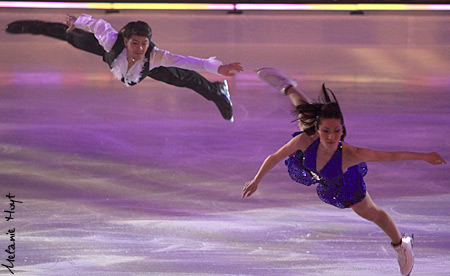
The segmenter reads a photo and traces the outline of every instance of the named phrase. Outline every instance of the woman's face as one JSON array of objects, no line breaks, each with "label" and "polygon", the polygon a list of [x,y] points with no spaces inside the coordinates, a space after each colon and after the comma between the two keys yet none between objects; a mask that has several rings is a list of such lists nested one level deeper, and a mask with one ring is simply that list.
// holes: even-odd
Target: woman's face
[{"label": "woman's face", "polygon": [[320,143],[327,149],[333,150],[337,149],[338,145],[338,144],[343,133],[343,126],[341,122],[341,119],[333,118],[326,118],[321,120],[318,130],[318,132],[320,139]]},{"label": "woman's face", "polygon": [[146,52],[149,46],[149,40],[148,38],[144,36],[139,36],[133,35],[129,38],[131,39],[124,38],[124,40],[125,46],[127,50],[127,54],[128,58],[133,58],[131,59],[138,60],[144,58]]}]

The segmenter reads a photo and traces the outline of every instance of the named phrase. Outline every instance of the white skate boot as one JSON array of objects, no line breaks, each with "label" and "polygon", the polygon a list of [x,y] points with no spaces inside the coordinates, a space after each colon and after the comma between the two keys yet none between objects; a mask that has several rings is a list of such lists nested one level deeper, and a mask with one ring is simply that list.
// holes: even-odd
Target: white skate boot
[{"label": "white skate boot", "polygon": [[411,237],[407,236],[402,237],[402,242],[400,245],[393,247],[394,250],[397,256],[398,263],[400,268],[400,271],[403,276],[409,276],[413,268],[414,262],[413,245],[414,239],[414,235],[411,235]]},{"label": "white skate boot", "polygon": [[286,95],[286,88],[290,87],[291,86],[295,88],[297,86],[297,82],[287,75],[283,73],[277,69],[267,67],[269,68],[262,68],[257,71],[257,74],[261,80],[274,87],[278,90],[283,94]]}]

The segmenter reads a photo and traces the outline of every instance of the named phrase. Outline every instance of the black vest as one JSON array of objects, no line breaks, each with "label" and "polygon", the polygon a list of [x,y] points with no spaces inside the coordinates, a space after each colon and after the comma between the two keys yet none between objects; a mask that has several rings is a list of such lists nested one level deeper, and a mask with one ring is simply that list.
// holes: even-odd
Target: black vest
[{"label": "black vest", "polygon": [[[118,36],[118,37],[110,52],[106,52],[106,50],[103,56],[103,61],[107,63],[112,70],[112,64],[115,59],[120,55],[125,47],[123,34],[119,31]],[[150,54],[153,49],[156,45],[154,43],[150,41],[149,46],[145,54],[145,56],[147,60],[144,65],[143,71],[141,71],[141,76],[138,82],[138,83],[143,80],[147,75],[148,74],[144,73],[149,71]],[[136,83],[129,83],[129,85],[133,85],[138,84]],[[120,81],[125,82],[123,77]]]}]

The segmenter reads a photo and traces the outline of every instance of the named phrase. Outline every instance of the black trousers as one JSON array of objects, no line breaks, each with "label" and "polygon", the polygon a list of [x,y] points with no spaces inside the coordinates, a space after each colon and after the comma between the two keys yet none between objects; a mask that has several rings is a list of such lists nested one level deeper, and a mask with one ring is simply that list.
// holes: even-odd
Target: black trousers
[{"label": "black trousers", "polygon": [[[165,67],[161,66],[153,69],[147,72],[147,76],[162,82],[179,87],[185,87],[193,90],[208,100],[214,100],[221,95],[219,87],[220,83],[212,83],[195,71],[173,67]],[[31,33],[44,35],[67,41],[69,43],[75,48],[104,57],[105,51],[93,34],[79,29],[75,29],[67,34],[66,31],[68,26],[61,23],[55,23],[43,22],[36,25],[33,29]]]}]

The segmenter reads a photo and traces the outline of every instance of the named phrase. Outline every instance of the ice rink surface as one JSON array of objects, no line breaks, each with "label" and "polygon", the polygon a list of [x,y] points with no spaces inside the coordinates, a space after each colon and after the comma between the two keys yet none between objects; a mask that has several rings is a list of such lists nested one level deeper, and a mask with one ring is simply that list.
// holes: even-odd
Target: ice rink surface
[{"label": "ice rink surface", "polygon": [[[127,87],[113,78],[101,58],[72,48],[67,43],[40,36],[0,34],[0,196],[0,205],[4,212],[1,224],[0,263],[6,265],[12,230],[15,242],[14,274],[24,276],[207,275],[306,276],[327,275],[342,276],[399,275],[397,263],[388,238],[379,228],[357,216],[352,210],[341,210],[325,204],[318,199],[314,189],[291,181],[282,162],[269,173],[253,196],[243,201],[241,194],[244,183],[252,179],[264,159],[288,141],[297,128],[288,99],[258,79],[253,69],[267,66],[276,67],[294,77],[311,98],[316,98],[323,82],[336,93],[345,116],[348,144],[382,150],[437,151],[450,162],[450,27],[450,15],[446,13],[369,12],[363,15],[351,15],[345,12],[245,12],[239,15],[222,12],[126,11],[110,14],[101,11],[57,10],[4,10],[0,11],[1,26],[18,19],[37,19],[61,22],[67,12],[77,15],[83,12],[108,21],[117,29],[136,19],[147,21],[153,28],[153,40],[158,47],[179,54],[206,58],[214,56],[226,63],[240,61],[246,71],[228,80],[235,113],[235,123],[223,120],[215,106],[188,89],[176,88],[148,79],[133,87]],[[389,163],[370,163],[366,183],[373,200],[392,215],[402,233],[414,233],[416,262],[412,275],[450,276],[450,165],[434,166],[419,160]],[[205,74],[209,80],[224,80],[221,76]],[[1,265],[0,275],[11,275],[8,269]]]}]

